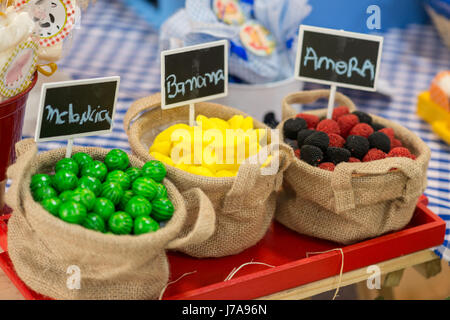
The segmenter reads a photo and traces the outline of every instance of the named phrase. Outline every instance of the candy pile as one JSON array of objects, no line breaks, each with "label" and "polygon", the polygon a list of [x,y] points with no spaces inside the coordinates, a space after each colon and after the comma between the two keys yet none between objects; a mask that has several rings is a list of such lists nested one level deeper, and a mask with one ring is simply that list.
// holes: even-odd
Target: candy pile
[{"label": "candy pile", "polygon": [[[232,177],[236,175],[242,162],[247,158],[260,152],[262,139],[266,137],[266,129],[254,129],[253,118],[236,115],[226,121],[222,119],[213,117],[209,118],[200,114],[196,119],[197,126],[191,127],[186,124],[175,124],[158,134],[149,150],[150,155],[166,164],[197,175],[213,177]],[[267,165],[270,161],[270,156],[263,165]]]},{"label": "candy pile", "polygon": [[372,121],[372,117],[368,114],[360,111],[349,112],[348,106],[341,106],[334,109],[332,119],[321,119],[317,116],[303,113],[298,114],[295,118],[287,120],[284,124],[283,131],[286,142],[294,148],[296,156],[309,164],[326,170],[333,171],[336,165],[342,162],[365,162],[383,159],[389,157],[407,157],[413,159],[417,158],[407,149],[403,147],[401,141],[396,138],[393,128],[384,127]]},{"label": "candy pile", "polygon": [[168,220],[172,217],[174,210],[173,203],[168,199],[167,190],[161,182],[166,174],[166,169],[160,161],[148,161],[142,168],[130,167],[129,157],[123,150],[113,149],[106,155],[104,162],[93,160],[91,156],[85,153],[76,153],[70,158],[64,158],[56,163],[53,175],[45,174],[36,174],[32,176],[30,187],[35,201],[39,202],[50,213],[69,223],[77,224],[96,231],[115,234],[133,234],[137,235],[156,231]]}]

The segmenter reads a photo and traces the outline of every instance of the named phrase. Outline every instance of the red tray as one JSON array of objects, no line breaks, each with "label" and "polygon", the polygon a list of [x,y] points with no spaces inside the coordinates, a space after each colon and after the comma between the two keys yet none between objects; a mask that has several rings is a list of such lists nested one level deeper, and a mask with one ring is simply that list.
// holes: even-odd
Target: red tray
[{"label": "red tray", "polygon": [[[169,285],[164,294],[164,299],[254,299],[340,274],[341,264],[341,252],[335,251],[306,257],[306,252],[316,252],[339,248],[337,244],[298,234],[274,222],[265,237],[256,245],[237,255],[222,258],[206,259],[195,259],[179,253],[168,253],[171,270],[171,281],[178,279],[185,273],[196,272],[185,276],[177,282]],[[445,234],[445,222],[427,208],[427,198],[422,196],[410,224],[402,230],[352,245],[342,247],[345,259],[343,272],[347,272],[442,244]],[[16,276],[6,252],[0,256],[0,266],[26,299],[42,299],[43,297],[33,292]],[[224,281],[233,269],[249,261],[261,262],[274,266],[273,268],[262,265],[246,265],[230,281]],[[6,251],[6,219],[0,222],[0,242]]]}]

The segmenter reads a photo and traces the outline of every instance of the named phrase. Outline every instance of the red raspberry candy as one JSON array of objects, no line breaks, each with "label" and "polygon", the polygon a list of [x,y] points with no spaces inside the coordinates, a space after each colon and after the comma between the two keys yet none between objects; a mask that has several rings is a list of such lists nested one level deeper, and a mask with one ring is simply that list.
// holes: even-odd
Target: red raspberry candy
[{"label": "red raspberry candy", "polygon": [[374,132],[373,128],[369,125],[365,123],[360,123],[356,125],[350,130],[349,135],[354,135],[363,136],[363,137],[367,138]]},{"label": "red raspberry candy", "polygon": [[316,128],[317,131],[321,131],[326,133],[329,134],[336,134],[340,135],[340,130],[339,126],[337,122],[331,119],[325,119],[321,121],[320,121]]},{"label": "red raspberry candy", "polygon": [[318,167],[322,169],[330,171],[334,171],[335,167],[334,163],[328,162],[323,162],[325,163],[321,163]]},{"label": "red raspberry candy", "polygon": [[340,106],[333,109],[332,119],[336,121],[338,120],[338,118],[342,116],[350,113],[349,110],[350,109],[346,106]]},{"label": "red raspberry candy", "polygon": [[351,114],[340,116],[337,122],[340,128],[341,134],[345,139],[348,135],[348,134],[353,127],[359,123],[359,119],[356,115],[352,114]]},{"label": "red raspberry candy", "polygon": [[379,130],[378,131],[383,133],[387,135],[389,137],[391,144],[391,149],[394,142],[395,137],[395,133],[393,129],[391,128],[387,127]]},{"label": "red raspberry candy", "polygon": [[415,158],[415,156],[411,154],[409,150],[407,148],[401,147],[397,147],[395,148],[394,148],[389,152],[387,156],[390,157],[406,157],[414,160]]},{"label": "red raspberry candy", "polygon": [[352,163],[361,162],[358,158],[352,157],[350,157],[348,162],[354,162]]},{"label": "red raspberry candy", "polygon": [[368,153],[364,156],[363,161],[363,162],[367,162],[376,160],[385,159],[387,156],[387,154],[380,150],[375,148],[373,148],[368,151]]},{"label": "red raspberry candy", "polygon": [[309,129],[315,129],[319,122],[320,122],[320,118],[317,116],[309,114],[301,113],[300,113],[295,116],[298,118],[302,118],[307,122],[308,128]]},{"label": "red raspberry candy", "polygon": [[328,134],[329,138],[329,147],[337,147],[341,148],[343,147],[345,143],[345,139],[341,137],[341,136],[337,134],[331,133],[332,134]]},{"label": "red raspberry candy", "polygon": [[394,138],[391,143],[391,150],[398,147],[403,147],[402,142],[399,140]]},{"label": "red raspberry candy", "polygon": [[296,149],[294,152],[296,156],[296,157],[300,159],[300,149]]}]

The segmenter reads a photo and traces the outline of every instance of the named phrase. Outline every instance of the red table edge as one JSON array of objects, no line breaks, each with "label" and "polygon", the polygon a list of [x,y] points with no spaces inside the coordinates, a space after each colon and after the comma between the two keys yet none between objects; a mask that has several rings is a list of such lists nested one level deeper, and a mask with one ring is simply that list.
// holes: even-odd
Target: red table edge
[{"label": "red table edge", "polygon": [[[334,272],[332,267],[327,274],[322,274],[321,278],[312,281],[318,281],[339,274],[341,263],[341,254],[338,250],[318,255],[284,264],[280,266],[237,277],[226,282],[218,283],[185,292],[174,296],[166,297],[166,299],[175,300],[203,299],[208,300],[221,299],[225,296],[233,296],[233,299],[250,299],[257,298],[303,285],[310,282],[306,280],[289,285],[291,276],[295,276],[297,270],[306,265],[312,271],[325,261],[336,266]],[[438,238],[444,240],[446,224],[442,219],[426,207],[428,202],[426,197],[422,197],[417,205],[432,221],[425,224],[406,229],[348,246],[343,249],[344,255],[348,259],[349,255],[358,254],[361,248],[368,247],[375,250],[385,242],[395,239],[404,243],[414,241],[414,237],[424,238],[420,231],[429,233],[431,237],[425,237],[427,241],[421,242],[421,247],[407,248],[400,256],[431,248],[437,245],[434,239]],[[0,244],[5,253],[0,255],[0,261],[5,260],[5,266],[0,262],[0,266],[25,298],[32,300],[36,299],[32,292],[20,279],[15,272],[7,264],[5,259],[10,259],[7,255],[7,245],[6,236],[4,232],[9,215],[0,216]],[[344,272],[350,271],[398,257],[398,253],[390,252],[381,259],[366,259],[366,261],[354,264],[350,267],[344,263]],[[276,285],[277,291],[273,286],[268,290],[261,289],[266,281]],[[284,278],[289,280],[280,281],[279,273],[284,274]],[[244,282],[246,286],[245,297],[241,287]],[[253,292],[249,297],[248,290]]]},{"label": "red table edge", "polygon": [[[329,277],[338,275],[341,267],[341,254],[338,250],[330,252],[291,262],[274,268],[270,268],[239,277],[226,282],[218,283],[165,298],[170,300],[187,299],[203,299],[208,300],[223,299],[223,296],[233,296],[233,299],[252,299],[261,297],[278,292],[290,289],[309,283],[308,281],[297,282],[294,286],[290,286],[284,281],[280,281],[280,277],[276,277],[278,273],[285,273],[284,278],[290,282],[289,277],[285,274],[290,273],[294,277],[296,270],[307,265],[313,271],[321,262],[332,259],[326,263],[336,265],[335,271],[324,275],[319,279],[313,281],[318,281]],[[372,251],[385,242],[394,239],[404,242],[413,241],[415,236],[422,238],[424,234],[418,234],[420,231],[429,233],[431,237],[426,237],[427,242],[422,242],[420,247],[411,248],[404,251],[402,255],[410,254],[419,251],[431,248],[438,245],[433,239],[441,239],[444,241],[446,224],[441,218],[429,210],[426,206],[427,201],[421,200],[417,205],[426,215],[434,221],[428,223],[389,234],[348,246],[343,249],[345,261],[349,261],[348,257],[363,247],[373,247]],[[400,256],[391,250],[391,253],[386,255],[383,259],[368,259],[369,263],[362,263],[356,264],[351,268],[344,263],[344,272],[352,271],[360,268],[392,259]],[[264,292],[261,288],[265,282],[272,283],[272,287]],[[253,289],[249,286],[254,286],[253,290],[258,293],[252,296],[248,297],[248,290]],[[241,288],[242,283],[246,284],[245,298]],[[277,284],[278,290],[273,290],[273,284]]]}]

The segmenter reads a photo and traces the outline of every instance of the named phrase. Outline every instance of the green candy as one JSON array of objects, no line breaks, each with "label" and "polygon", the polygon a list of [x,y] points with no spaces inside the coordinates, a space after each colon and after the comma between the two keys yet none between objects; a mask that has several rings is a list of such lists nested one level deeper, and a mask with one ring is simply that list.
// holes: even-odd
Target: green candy
[{"label": "green candy", "polygon": [[133,221],[132,217],[128,214],[120,211],[115,213],[109,218],[108,223],[109,230],[115,234],[130,234],[132,230],[133,226]]},{"label": "green candy", "polygon": [[101,197],[108,199],[113,202],[114,206],[115,205],[119,204],[124,192],[122,188],[119,183],[115,182],[104,182],[102,186]]},{"label": "green candy", "polygon": [[91,210],[94,205],[96,198],[95,194],[90,190],[89,189],[85,189],[77,188],[72,193],[69,200],[77,202],[83,204],[86,208],[87,210]]},{"label": "green candy", "polygon": [[161,182],[164,178],[165,177],[167,172],[165,167],[163,163],[157,160],[151,160],[144,164],[142,168],[142,176],[144,177],[148,177],[152,179],[157,182]]},{"label": "green candy", "polygon": [[61,206],[62,202],[59,198],[55,197],[51,197],[53,198],[48,198],[41,201],[41,204],[44,208],[46,210],[50,213],[55,216],[58,216],[59,212],[59,207]]},{"label": "green candy", "polygon": [[141,169],[136,167],[129,167],[125,172],[130,178],[130,182],[133,183],[137,178],[141,177]]},{"label": "green candy", "polygon": [[160,228],[158,223],[154,220],[151,218],[147,216],[140,216],[135,219],[134,224],[134,228],[133,230],[135,235],[143,234],[157,231]]},{"label": "green candy", "polygon": [[108,199],[104,198],[97,198],[92,209],[93,212],[99,215],[106,221],[110,218],[110,217],[115,211],[115,207],[113,202]]},{"label": "green candy", "polygon": [[130,199],[134,197],[135,195],[133,191],[131,190],[126,190],[123,195],[119,203],[119,206],[121,210],[125,210],[126,205]]},{"label": "green candy", "polygon": [[89,213],[82,223],[83,226],[88,229],[95,230],[93,231],[105,232],[105,223],[102,217],[99,215],[95,213]]},{"label": "green candy", "polygon": [[149,216],[152,210],[152,206],[150,202],[145,198],[141,196],[136,196],[132,198],[131,198],[126,205],[125,210],[125,212],[131,215],[134,219],[138,217],[139,216]]},{"label": "green candy", "polygon": [[56,163],[55,168],[55,172],[57,172],[61,170],[66,170],[72,172],[76,175],[78,175],[79,171],[79,167],[77,162],[71,158],[63,158]]},{"label": "green candy", "polygon": [[60,192],[59,198],[62,202],[66,202],[70,200],[72,196],[73,191],[72,190],[68,190],[66,191],[65,191],[61,193]]},{"label": "green candy", "polygon": [[52,186],[52,180],[50,176],[46,174],[36,174],[32,176],[30,185],[30,189],[33,191],[34,191],[45,186]]},{"label": "green candy", "polygon": [[78,181],[78,188],[87,189],[91,190],[95,195],[96,196],[98,196],[101,192],[102,188],[102,184],[99,179],[96,178],[91,176],[82,176]]},{"label": "green candy", "polygon": [[160,183],[159,182],[156,186],[157,190],[155,195],[154,197],[155,199],[164,198],[168,198],[167,189],[164,185]]},{"label": "green candy", "polygon": [[107,182],[116,182],[120,184],[123,190],[127,190],[130,188],[131,182],[130,177],[124,172],[120,170],[115,170],[107,174],[106,181]]},{"label": "green candy", "polygon": [[40,202],[41,202],[46,199],[51,198],[56,198],[58,195],[55,189],[49,186],[43,186],[43,187],[36,189],[33,193],[33,197],[35,201]]},{"label": "green candy", "polygon": [[87,164],[94,161],[93,160],[92,157],[86,153],[80,152],[72,155],[72,159],[76,161],[80,169],[81,169]]},{"label": "green candy", "polygon": [[148,200],[152,200],[156,194],[157,190],[156,183],[152,179],[144,177],[140,177],[135,180],[132,185],[132,189],[135,194],[135,195],[139,195],[144,197],[148,199]]},{"label": "green candy", "polygon": [[107,174],[108,170],[108,169],[105,164],[100,161],[96,160],[95,160],[83,166],[81,175],[84,176],[90,176],[94,177],[98,179],[102,182],[105,178]]},{"label": "green candy", "polygon": [[62,169],[55,173],[53,180],[54,187],[60,192],[62,192],[68,190],[72,190],[76,188],[78,183],[78,179],[76,175],[72,172],[65,169]]},{"label": "green candy", "polygon": [[129,159],[127,153],[119,149],[114,149],[109,152],[108,153],[105,158],[104,161],[109,171],[118,170],[122,170],[122,171],[126,170],[129,165]]},{"label": "green candy", "polygon": [[59,217],[64,221],[74,224],[81,224],[87,216],[87,211],[85,206],[80,203],[72,201],[69,201],[62,204],[61,205],[59,209]]},{"label": "green candy", "polygon": [[169,220],[172,217],[174,212],[174,208],[172,203],[169,199],[165,198],[161,199],[157,199],[152,202],[152,211],[151,215],[157,222]]}]

